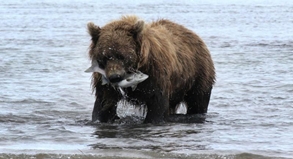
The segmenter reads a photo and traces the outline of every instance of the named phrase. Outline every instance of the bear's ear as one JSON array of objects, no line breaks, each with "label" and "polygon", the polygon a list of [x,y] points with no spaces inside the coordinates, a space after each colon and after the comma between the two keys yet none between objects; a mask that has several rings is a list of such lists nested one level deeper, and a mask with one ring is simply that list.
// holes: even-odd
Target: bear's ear
[{"label": "bear's ear", "polygon": [[143,22],[145,21],[140,20],[136,22],[133,27],[131,31],[132,35],[133,33],[134,38],[138,38],[136,37],[141,33],[144,28],[145,23]]},{"label": "bear's ear", "polygon": [[95,25],[93,22],[89,22],[87,25],[89,34],[91,35],[93,43],[95,44],[98,40],[100,34],[100,30],[101,30],[99,26]]}]

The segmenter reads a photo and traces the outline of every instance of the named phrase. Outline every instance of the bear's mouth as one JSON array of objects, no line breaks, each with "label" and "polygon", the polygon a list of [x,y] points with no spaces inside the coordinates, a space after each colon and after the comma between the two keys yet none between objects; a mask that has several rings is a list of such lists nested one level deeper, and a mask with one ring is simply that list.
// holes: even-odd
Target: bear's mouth
[{"label": "bear's mouth", "polygon": [[118,82],[110,82],[110,81],[106,76],[106,74],[104,70],[105,69],[101,69],[98,64],[96,60],[93,60],[92,62],[92,66],[88,68],[85,72],[97,72],[101,74],[102,76],[102,85],[109,84],[110,84],[115,87],[119,87],[124,88],[131,87],[134,91],[138,84],[144,81],[149,77],[148,75],[143,73],[139,71],[135,71],[134,69],[129,69],[129,70],[123,79]]},{"label": "bear's mouth", "polygon": [[138,84],[146,80],[149,76],[139,71],[135,71],[137,72],[131,73],[126,75],[124,79],[118,82],[112,83],[111,83],[108,78],[106,78],[103,74],[102,79],[102,85],[109,84],[110,84],[115,87],[117,87],[126,88],[131,87],[133,91],[135,90]]}]

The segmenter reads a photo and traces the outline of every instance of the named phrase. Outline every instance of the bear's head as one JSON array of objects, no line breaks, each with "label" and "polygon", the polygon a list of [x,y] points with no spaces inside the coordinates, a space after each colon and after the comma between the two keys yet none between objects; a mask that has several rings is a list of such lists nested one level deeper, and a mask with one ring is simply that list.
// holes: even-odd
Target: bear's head
[{"label": "bear's head", "polygon": [[91,71],[94,72],[98,72],[103,75],[105,79],[109,82],[113,84],[117,83],[123,80],[130,74],[137,70],[140,58],[140,44],[138,36],[142,31],[144,27],[144,22],[139,20],[135,17],[128,17],[118,21],[114,21],[108,24],[101,28],[93,23],[92,22],[88,23],[88,31],[91,36],[92,40],[92,45],[91,43],[89,54],[92,61],[92,67],[98,68],[98,71]]}]

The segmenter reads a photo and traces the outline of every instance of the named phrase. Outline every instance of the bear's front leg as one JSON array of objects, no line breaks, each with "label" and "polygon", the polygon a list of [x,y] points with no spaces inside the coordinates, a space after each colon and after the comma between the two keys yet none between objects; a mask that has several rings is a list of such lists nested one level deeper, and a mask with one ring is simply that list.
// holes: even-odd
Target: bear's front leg
[{"label": "bear's front leg", "polygon": [[116,111],[117,106],[115,105],[118,104],[110,101],[108,101],[108,103],[104,100],[97,98],[96,99],[94,107],[92,114],[92,121],[94,122],[98,121],[103,122],[112,122],[116,119],[118,118]]},{"label": "bear's front leg", "polygon": [[118,119],[118,117],[116,112],[117,106],[117,104],[119,100],[119,94],[112,88],[104,86],[99,86],[101,87],[97,87],[96,92],[96,99],[94,107],[92,114],[92,121],[95,122],[98,120],[98,121],[103,122],[112,122],[116,119]]},{"label": "bear's front leg", "polygon": [[160,91],[155,91],[155,93],[147,99],[146,103],[147,107],[147,114],[144,123],[152,123],[154,124],[161,123],[165,122],[168,117],[169,113],[169,100],[167,95],[165,95]]}]

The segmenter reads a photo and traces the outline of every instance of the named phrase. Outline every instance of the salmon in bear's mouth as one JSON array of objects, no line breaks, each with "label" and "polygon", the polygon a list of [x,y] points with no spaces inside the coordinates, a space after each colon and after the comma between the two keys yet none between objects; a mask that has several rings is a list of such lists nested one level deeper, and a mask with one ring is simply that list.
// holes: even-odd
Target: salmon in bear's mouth
[{"label": "salmon in bear's mouth", "polygon": [[[148,75],[143,73],[139,71],[135,71],[135,72],[128,74],[127,74],[125,79],[119,82],[115,83],[111,83],[113,86],[117,86],[123,88],[131,87],[133,91],[135,90],[138,84],[144,81],[149,77]],[[97,72],[101,74],[102,76],[102,85],[108,84],[110,83],[107,77],[104,70],[100,68],[96,60],[93,60],[92,62],[92,66],[88,68],[85,72]]]}]

